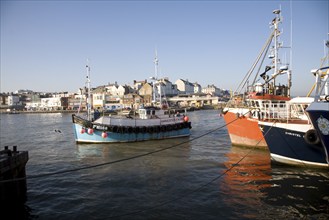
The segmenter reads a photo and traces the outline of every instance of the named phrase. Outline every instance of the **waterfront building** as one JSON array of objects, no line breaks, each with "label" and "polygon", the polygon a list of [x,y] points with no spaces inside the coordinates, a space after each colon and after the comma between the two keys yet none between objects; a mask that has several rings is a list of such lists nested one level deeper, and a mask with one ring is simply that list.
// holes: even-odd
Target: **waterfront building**
[{"label": "waterfront building", "polygon": [[124,95],[129,93],[129,87],[125,85],[123,86],[124,85],[119,85],[116,91],[116,95],[120,96],[118,97],[123,97]]},{"label": "waterfront building", "polygon": [[147,83],[147,80],[146,79],[141,81],[134,80],[133,83],[133,88],[135,91],[139,91],[137,90],[141,89],[142,86]]},{"label": "waterfront building", "polygon": [[9,95],[8,98],[8,105],[9,107],[13,107],[21,105],[20,98],[18,95]]},{"label": "waterfront building", "polygon": [[144,103],[150,103],[148,104],[152,103],[153,87],[150,83],[145,83],[140,89],[138,92],[138,94],[144,98]]},{"label": "waterfront building", "polygon": [[[162,100],[174,97],[176,97],[176,101],[175,106],[179,102],[183,105],[190,105],[201,106],[207,104],[206,100],[198,98],[197,102],[192,101],[193,97],[197,97],[202,96],[201,92],[214,96],[223,96],[224,92],[213,85],[209,85],[205,88],[202,89],[201,85],[197,83],[191,83],[187,80],[179,79],[174,83],[171,82],[168,77],[157,79],[153,77],[151,83],[147,82],[147,80],[134,80],[132,86],[126,85],[119,85],[116,81],[115,83],[101,86],[91,89],[91,96],[92,108],[103,110],[113,110],[127,107],[136,108],[142,105],[147,106],[153,105],[154,98],[159,105],[160,95]],[[19,109],[34,110],[64,110],[62,109],[76,110],[80,108],[82,110],[86,109],[87,89],[88,88],[84,87],[79,89],[76,93],[62,92],[49,93],[35,92],[31,90],[18,90],[13,93],[4,93],[0,94],[0,106],[3,110],[9,108],[19,110]],[[189,98],[185,100],[181,100],[185,97]],[[178,102],[177,96],[180,97]],[[215,101],[211,101],[211,103],[215,103]]]},{"label": "waterfront building", "polygon": [[177,88],[181,94],[193,94],[194,92],[194,84],[190,83],[188,80],[178,79],[178,81],[177,79],[175,83],[177,86]]},{"label": "waterfront building", "polygon": [[201,93],[202,92],[202,88],[201,85],[196,82],[194,84],[194,93]]},{"label": "waterfront building", "polygon": [[40,110],[41,108],[41,100],[38,102],[30,102],[26,103],[25,108],[27,111],[33,111]]},{"label": "waterfront building", "polygon": [[57,93],[58,92],[54,93],[53,92],[52,97],[69,97],[72,95],[68,92],[59,92]]},{"label": "waterfront building", "polygon": [[75,97],[71,97],[69,98],[68,99],[68,110],[78,110],[80,107],[80,110],[86,110],[87,108],[86,99],[84,99],[80,97],[76,98]]},{"label": "waterfront building", "polygon": [[168,98],[168,100],[170,103],[174,103],[176,105],[180,107],[192,107],[203,108],[213,106],[217,106],[219,103],[219,97],[210,95],[210,94],[199,93],[197,94],[192,94],[186,95],[188,94],[182,94],[174,97]]},{"label": "waterfront building", "polygon": [[161,87],[161,96],[164,97],[164,96],[169,97],[177,95],[179,93],[177,87],[177,85],[173,84],[172,83],[169,79],[168,77],[164,77],[166,78],[159,79],[157,85],[157,91],[159,91],[159,94],[157,94],[157,98],[160,94],[160,85]]},{"label": "waterfront building", "polygon": [[52,97],[48,98],[41,98],[41,110],[66,110],[68,107],[68,97]]},{"label": "waterfront building", "polygon": [[109,95],[105,97],[105,102],[104,106],[105,110],[115,110],[122,109],[124,107],[122,103],[122,99],[120,97],[116,96]]},{"label": "waterfront building", "polygon": [[118,85],[118,84],[116,81],[114,84],[110,84],[106,86],[105,87],[106,91],[110,93],[113,96],[118,96],[122,97],[124,95],[129,93],[129,89],[128,86],[124,85],[126,86]]},{"label": "waterfront building", "polygon": [[213,96],[220,96],[222,95],[222,91],[213,84],[212,85],[208,85],[207,87],[202,88],[202,93],[209,94]]},{"label": "waterfront building", "polygon": [[141,104],[145,104],[144,101],[143,97],[135,93],[130,93],[123,96],[122,103],[125,109],[126,108],[137,109],[139,108]]},{"label": "waterfront building", "polygon": [[7,108],[8,104],[8,95],[3,93],[1,93],[0,96],[0,108]]},{"label": "waterfront building", "polygon": [[107,93],[101,92],[103,93],[93,93],[92,96],[92,108],[96,109],[100,109],[104,107],[105,105],[105,101],[109,95]]},{"label": "waterfront building", "polygon": [[104,107],[105,103],[106,96],[108,95],[107,90],[105,87],[106,86],[100,86],[92,90],[91,94],[92,104],[92,108],[95,109],[100,109]]}]

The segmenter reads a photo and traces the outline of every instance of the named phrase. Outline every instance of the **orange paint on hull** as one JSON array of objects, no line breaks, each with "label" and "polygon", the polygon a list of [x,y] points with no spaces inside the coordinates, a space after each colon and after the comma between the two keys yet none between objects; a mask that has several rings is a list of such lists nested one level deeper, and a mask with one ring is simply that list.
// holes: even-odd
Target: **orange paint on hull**
[{"label": "orange paint on hull", "polygon": [[259,127],[258,126],[258,122],[255,120],[250,119],[244,116],[237,118],[236,114],[231,112],[227,112],[224,116],[224,120],[225,120],[230,138],[233,145],[252,147],[258,148],[267,149],[267,144]]}]

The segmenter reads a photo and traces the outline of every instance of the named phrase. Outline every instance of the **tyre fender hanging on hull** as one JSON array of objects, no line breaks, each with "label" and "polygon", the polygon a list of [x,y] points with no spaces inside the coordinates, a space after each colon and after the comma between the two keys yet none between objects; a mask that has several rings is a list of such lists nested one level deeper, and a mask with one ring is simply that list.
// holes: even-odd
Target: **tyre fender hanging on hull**
[{"label": "tyre fender hanging on hull", "polygon": [[319,137],[315,129],[311,129],[307,131],[304,136],[304,140],[307,141],[305,142],[311,145],[319,145],[321,142]]}]

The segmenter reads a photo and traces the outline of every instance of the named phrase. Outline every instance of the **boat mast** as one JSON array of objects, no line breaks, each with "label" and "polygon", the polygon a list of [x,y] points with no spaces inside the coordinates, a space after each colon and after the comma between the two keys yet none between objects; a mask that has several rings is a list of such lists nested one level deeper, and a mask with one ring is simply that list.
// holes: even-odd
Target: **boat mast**
[{"label": "boat mast", "polygon": [[[154,95],[154,102],[156,102],[155,89],[155,84],[158,80],[158,64],[159,62],[157,54],[157,50],[155,50],[155,57],[154,61],[155,67],[155,76],[153,85]],[[160,103],[160,108],[161,106],[161,83],[159,85]]]},{"label": "boat mast", "polygon": [[91,91],[90,86],[90,68],[88,63],[90,62],[87,61],[86,69],[87,71],[87,117],[90,122],[91,118],[91,98],[90,89]]},{"label": "boat mast", "polygon": [[292,33],[293,27],[293,16],[292,5],[292,1],[290,1],[290,61],[289,63],[290,67],[288,71],[288,81],[287,96],[290,97],[290,92],[292,84],[291,75],[292,75],[293,65],[293,53],[292,55],[293,47],[293,31]]},{"label": "boat mast", "polygon": [[[278,38],[280,35],[280,31],[278,29],[279,23],[281,23],[281,15],[280,17],[281,10],[277,9],[279,10],[274,10],[273,13],[276,14],[276,18],[274,19],[272,23],[274,26],[274,76],[273,78],[274,86],[276,85],[275,80],[276,75],[279,73],[278,70],[278,60],[279,62],[278,55],[278,47],[279,49],[278,42]],[[274,95],[276,95],[276,90],[274,87]]]}]

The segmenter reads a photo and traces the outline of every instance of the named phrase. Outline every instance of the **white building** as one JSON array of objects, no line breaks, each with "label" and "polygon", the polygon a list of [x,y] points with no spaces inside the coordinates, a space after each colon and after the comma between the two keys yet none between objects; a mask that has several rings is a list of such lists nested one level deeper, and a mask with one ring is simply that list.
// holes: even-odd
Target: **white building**
[{"label": "white building", "polygon": [[107,94],[105,93],[99,92],[101,93],[93,93],[92,98],[92,105],[94,109],[102,108],[104,107]]},{"label": "white building", "polygon": [[147,80],[144,80],[140,81],[134,80],[133,83],[133,88],[136,92],[137,91],[142,88],[143,85],[147,83]]},{"label": "white building", "polygon": [[61,102],[61,97],[53,97],[51,98],[41,98],[41,106],[40,104],[41,109],[46,110],[57,110],[61,108],[62,107]]},{"label": "white building", "polygon": [[188,81],[188,80],[179,79],[174,83],[177,85],[177,89],[181,92],[179,93],[186,94],[193,94],[194,92],[194,84],[193,84],[189,82]]},{"label": "white building", "polygon": [[201,85],[196,82],[195,84],[194,82],[194,93],[201,93],[202,92],[202,88]]},{"label": "white building", "polygon": [[21,105],[20,99],[19,96],[15,95],[9,95],[8,98],[8,106],[14,106]]},{"label": "white building", "polygon": [[41,102],[28,102],[27,104],[26,102],[25,109],[28,110],[39,110],[43,107],[41,107]]},{"label": "white building", "polygon": [[209,94],[213,96],[218,96],[222,95],[222,91],[214,85],[209,85],[206,87],[202,88],[202,92],[206,94]]},{"label": "white building", "polygon": [[159,94],[160,92],[160,85],[161,87],[161,93],[162,97],[165,96],[169,96],[169,97],[177,95],[178,93],[177,85],[173,84],[172,83],[166,76],[165,78],[159,79],[157,82],[157,90]]}]

